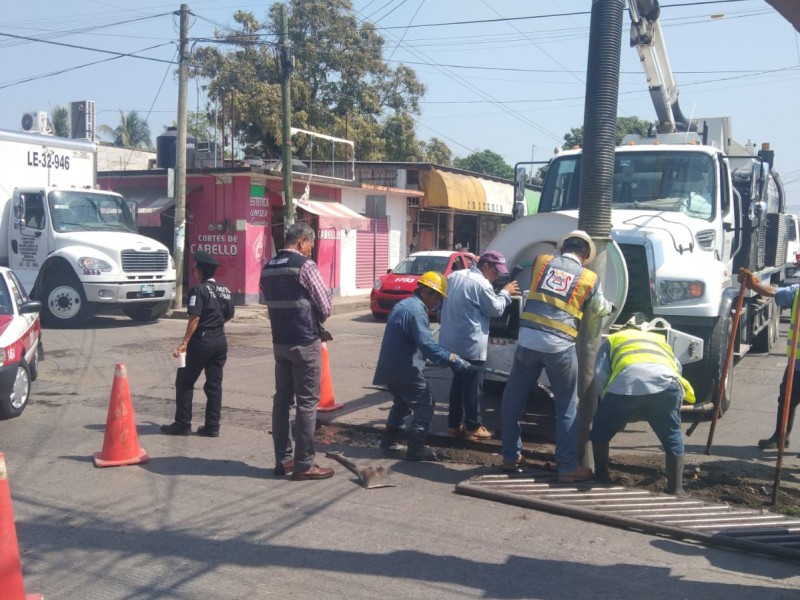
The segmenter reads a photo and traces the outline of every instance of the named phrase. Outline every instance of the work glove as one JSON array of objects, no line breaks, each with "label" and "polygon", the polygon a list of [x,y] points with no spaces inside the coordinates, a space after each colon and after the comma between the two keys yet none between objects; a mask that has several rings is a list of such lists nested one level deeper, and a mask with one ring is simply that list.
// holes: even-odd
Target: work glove
[{"label": "work glove", "polygon": [[759,284],[759,282],[755,275],[748,269],[744,268],[739,269],[738,279],[739,283],[744,283],[748,289],[752,289]]},{"label": "work glove", "polygon": [[472,367],[471,363],[465,360],[454,354],[450,354],[450,365],[454,372],[458,373],[463,372],[469,371]]}]

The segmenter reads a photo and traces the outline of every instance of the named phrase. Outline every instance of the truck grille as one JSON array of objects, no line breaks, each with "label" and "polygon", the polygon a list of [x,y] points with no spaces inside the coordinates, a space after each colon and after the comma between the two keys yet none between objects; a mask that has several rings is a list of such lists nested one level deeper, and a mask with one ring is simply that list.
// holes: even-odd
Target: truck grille
[{"label": "truck grille", "polygon": [[140,252],[133,250],[122,250],[122,270],[127,273],[146,272],[162,272],[167,270],[169,259],[169,255],[167,251],[145,252]]},{"label": "truck grille", "polygon": [[629,316],[637,312],[643,312],[649,320],[653,317],[652,300],[652,295],[650,287],[650,279],[646,250],[643,245],[620,244],[620,248],[626,262],[628,273],[628,294],[621,314],[618,321],[623,322],[627,320]]}]

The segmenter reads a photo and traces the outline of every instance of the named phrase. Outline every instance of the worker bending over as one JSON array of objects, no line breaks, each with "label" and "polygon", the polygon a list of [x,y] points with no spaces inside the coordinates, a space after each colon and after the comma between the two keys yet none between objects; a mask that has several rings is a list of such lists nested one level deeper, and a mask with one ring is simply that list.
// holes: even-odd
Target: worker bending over
[{"label": "worker bending over", "polygon": [[597,480],[609,483],[609,442],[628,422],[646,420],[658,437],[666,452],[667,494],[684,494],[682,484],[684,457],[684,443],[681,430],[680,408],[683,401],[695,403],[695,395],[690,383],[681,374],[681,367],[665,337],[666,329],[650,329],[642,315],[634,315],[620,332],[612,333],[603,341],[597,356],[595,372],[597,389],[601,390],[601,401],[594,418],[589,438],[592,443]]}]

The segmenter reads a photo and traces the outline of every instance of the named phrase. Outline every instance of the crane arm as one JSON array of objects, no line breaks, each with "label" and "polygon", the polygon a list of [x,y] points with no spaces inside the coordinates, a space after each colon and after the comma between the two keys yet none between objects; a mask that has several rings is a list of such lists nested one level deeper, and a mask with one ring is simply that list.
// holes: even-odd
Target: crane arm
[{"label": "crane arm", "polygon": [[630,43],[637,51],[648,82],[649,91],[657,116],[659,133],[671,133],[688,130],[689,124],[681,112],[678,103],[678,86],[671,69],[659,20],[660,10],[658,0],[628,0],[628,7],[631,19]]}]

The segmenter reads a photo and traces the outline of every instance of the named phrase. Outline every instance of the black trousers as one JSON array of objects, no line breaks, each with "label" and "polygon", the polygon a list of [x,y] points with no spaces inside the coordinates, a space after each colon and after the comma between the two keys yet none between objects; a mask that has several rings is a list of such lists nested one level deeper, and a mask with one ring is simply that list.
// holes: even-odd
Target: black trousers
[{"label": "black trousers", "polygon": [[193,388],[201,373],[205,371],[206,380],[204,389],[207,399],[205,417],[205,425],[212,430],[219,429],[221,409],[223,370],[227,357],[227,341],[223,330],[197,333],[191,338],[187,347],[186,366],[177,370],[176,381],[176,405],[175,422],[186,427],[191,427],[192,413]]}]

